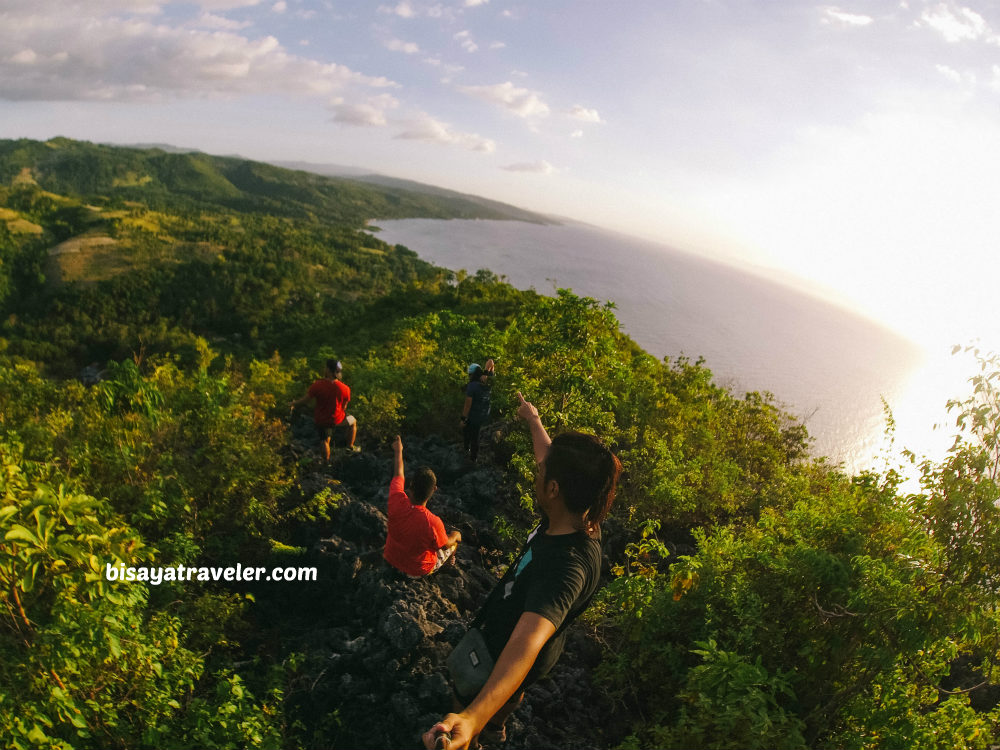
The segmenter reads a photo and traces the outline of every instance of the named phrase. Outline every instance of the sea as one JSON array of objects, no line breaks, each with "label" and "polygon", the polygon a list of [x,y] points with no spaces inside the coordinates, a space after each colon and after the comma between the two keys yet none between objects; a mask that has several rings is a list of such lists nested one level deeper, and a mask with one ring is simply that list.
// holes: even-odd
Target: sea
[{"label": "sea", "polygon": [[657,358],[702,358],[717,382],[739,396],[749,391],[766,391],[806,425],[814,441],[811,451],[852,472],[893,468],[912,471],[902,449],[937,460],[951,443],[945,402],[960,395],[965,379],[955,365],[874,321],[787,284],[742,269],[637,238],[579,223],[544,225],[513,221],[412,219],[373,222],[376,235],[388,243],[405,245],[425,260],[453,270],[489,269],[517,287],[553,295],[558,287],[614,304],[623,331]]}]

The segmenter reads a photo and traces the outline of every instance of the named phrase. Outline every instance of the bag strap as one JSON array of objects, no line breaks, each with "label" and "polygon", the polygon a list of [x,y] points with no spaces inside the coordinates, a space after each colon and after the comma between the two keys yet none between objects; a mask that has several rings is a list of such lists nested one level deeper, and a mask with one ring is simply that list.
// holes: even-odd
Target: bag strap
[{"label": "bag strap", "polygon": [[501,583],[504,579],[509,571],[515,570],[523,558],[530,548],[530,540],[522,550],[520,555],[515,559],[495,585],[474,618],[469,624],[469,628],[479,628],[485,620],[486,611],[501,587]]}]

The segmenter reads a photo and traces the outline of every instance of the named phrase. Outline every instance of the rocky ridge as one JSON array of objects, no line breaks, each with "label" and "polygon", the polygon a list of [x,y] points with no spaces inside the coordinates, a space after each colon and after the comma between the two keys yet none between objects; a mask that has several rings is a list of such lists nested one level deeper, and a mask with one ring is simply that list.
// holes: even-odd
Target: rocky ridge
[{"label": "rocky ridge", "polygon": [[[286,695],[288,718],[312,729],[312,747],[361,748],[418,748],[421,734],[452,708],[445,659],[526,534],[510,540],[501,535],[493,519],[521,515],[513,520],[520,529],[529,521],[505,488],[502,471],[488,463],[489,447],[478,465],[468,465],[457,448],[435,436],[424,438],[404,437],[404,456],[408,472],[427,464],[437,473],[439,489],[428,504],[449,529],[456,528],[464,535],[455,562],[422,579],[411,579],[387,565],[381,557],[386,531],[386,510],[392,458],[388,450],[368,451],[336,459],[331,467],[301,473],[302,496],[309,498],[326,489],[339,498],[329,520],[305,525],[299,542],[309,550],[299,558],[319,567],[319,584],[297,584],[269,590],[270,606],[261,608],[273,621],[257,623],[272,635],[258,650],[296,660],[296,677]],[[508,740],[497,748],[596,748],[617,745],[624,733],[613,717],[613,701],[592,682],[591,673],[601,658],[599,645],[587,626],[577,621],[568,632],[566,651],[550,675],[528,689],[524,702],[508,722]],[[310,423],[295,427],[295,441],[312,446]]]}]

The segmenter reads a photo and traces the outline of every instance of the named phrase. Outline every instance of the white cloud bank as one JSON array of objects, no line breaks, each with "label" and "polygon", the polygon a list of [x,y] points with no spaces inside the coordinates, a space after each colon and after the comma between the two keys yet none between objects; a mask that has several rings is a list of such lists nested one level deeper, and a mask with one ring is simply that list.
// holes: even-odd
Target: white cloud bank
[{"label": "white cloud bank", "polygon": [[495,151],[496,145],[494,141],[476,134],[459,132],[455,130],[449,125],[429,115],[422,113],[408,123],[406,129],[396,135],[395,139],[424,141],[452,145],[457,145],[473,151],[491,153]]},{"label": "white cloud bank", "polygon": [[237,21],[219,15],[205,12],[197,19],[189,24],[192,26],[207,29],[235,31],[249,27],[253,24],[248,21]]},{"label": "white cloud bank", "polygon": [[378,127],[387,125],[387,111],[399,107],[399,102],[394,96],[384,94],[369,98],[365,101],[355,102],[347,101],[340,96],[331,102],[331,108],[334,113],[333,120],[340,123],[358,126]]},{"label": "white cloud bank", "polygon": [[836,7],[830,6],[823,9],[824,13],[823,22],[831,25],[835,25],[843,27],[864,27],[872,24],[875,20],[870,16],[861,14],[846,12]]},{"label": "white cloud bank", "polygon": [[504,83],[484,86],[464,86],[457,89],[461,92],[492,104],[500,106],[523,118],[542,117],[548,116],[550,111],[548,106],[542,99],[539,93],[515,86],[512,82],[508,81]]},{"label": "white cloud bank", "polygon": [[947,42],[952,43],[967,41],[984,40],[995,44],[1000,43],[1000,37],[993,33],[986,21],[980,14],[966,7],[956,7],[942,3],[923,12],[920,19],[921,24],[934,30],[941,34]]},{"label": "white cloud bank", "polygon": [[[251,39],[227,29],[213,31],[169,26],[151,22],[148,17],[111,16],[82,13],[78,15],[50,9],[45,12],[8,12],[0,28],[0,98],[11,100],[47,100],[146,101],[169,97],[193,97],[283,93],[317,96],[333,94],[354,87],[383,88],[397,85],[383,77],[366,76],[337,63],[324,63],[290,54],[273,36]],[[137,2],[131,5],[148,11],[150,4]],[[203,5],[232,6],[228,3],[203,3]],[[224,25],[208,16],[208,24]],[[130,3],[119,2],[118,9]]]},{"label": "white cloud bank", "polygon": [[601,124],[604,122],[596,109],[586,108],[580,105],[575,105],[567,112],[571,118],[585,122]]},{"label": "white cloud bank", "polygon": [[419,45],[413,42],[406,42],[402,40],[393,38],[385,42],[385,47],[391,51],[402,52],[406,54],[418,54],[420,51]]},{"label": "white cloud bank", "polygon": [[556,168],[550,163],[544,160],[527,163],[514,163],[501,167],[504,171],[550,175],[557,172]]},{"label": "white cloud bank", "polygon": [[456,33],[453,38],[459,42],[461,46],[466,52],[471,53],[477,52],[479,48],[477,43],[471,38],[471,32],[467,30],[463,30],[463,31]]}]

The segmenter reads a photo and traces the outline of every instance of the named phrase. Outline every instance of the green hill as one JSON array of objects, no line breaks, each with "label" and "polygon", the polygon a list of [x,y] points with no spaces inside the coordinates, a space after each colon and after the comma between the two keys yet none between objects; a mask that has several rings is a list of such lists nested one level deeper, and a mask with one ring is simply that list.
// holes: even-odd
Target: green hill
[{"label": "green hill", "polygon": [[69,197],[93,199],[98,196],[111,202],[138,201],[160,209],[190,210],[212,207],[301,218],[312,218],[360,227],[371,218],[470,218],[545,221],[544,217],[499,203],[448,191],[433,192],[416,183],[381,186],[344,178],[327,177],[237,158],[212,156],[201,153],[169,153],[160,149],[139,149],[93,144],[58,138],[43,143],[30,141],[0,141],[0,184],[11,185],[14,180],[32,180],[43,190]]},{"label": "green hill", "polygon": [[[436,195],[321,176],[237,158],[98,145],[58,138],[47,142],[0,140],[0,301],[18,313],[9,334],[29,352],[56,347],[70,363],[125,356],[141,337],[146,347],[157,347],[166,321],[210,339],[264,352],[279,342],[297,347],[316,334],[330,310],[420,279],[444,279],[449,273],[423,262],[405,248],[389,246],[362,230],[371,218],[540,218],[499,204],[453,193]],[[256,294],[265,292],[269,304],[262,305]]]}]

